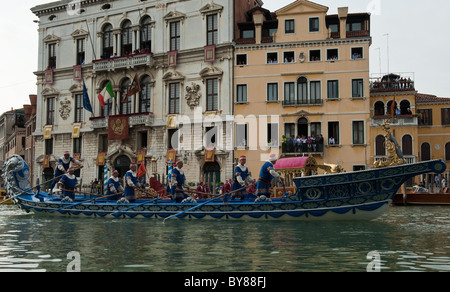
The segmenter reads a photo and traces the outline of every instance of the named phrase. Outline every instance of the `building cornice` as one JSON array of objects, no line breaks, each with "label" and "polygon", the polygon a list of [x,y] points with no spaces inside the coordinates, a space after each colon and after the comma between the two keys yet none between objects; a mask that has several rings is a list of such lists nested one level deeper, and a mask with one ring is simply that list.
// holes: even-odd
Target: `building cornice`
[{"label": "building cornice", "polygon": [[362,38],[358,38],[336,39],[331,39],[312,41],[289,42],[285,43],[278,43],[272,42],[274,43],[254,44],[241,44],[243,45],[237,44],[235,46],[236,50],[257,50],[274,49],[297,48],[315,47],[326,46],[337,46],[344,45],[363,44],[367,43],[370,45],[372,41],[372,37],[366,37]]},{"label": "building cornice", "polygon": [[[68,5],[74,2],[73,0],[60,0],[62,1],[58,1],[45,4],[36,6],[32,8],[31,7],[31,11],[37,16],[40,17],[44,15],[48,15],[54,13],[66,10]],[[82,0],[81,3],[81,7],[86,7],[103,3],[109,2],[113,2],[113,0]]]}]

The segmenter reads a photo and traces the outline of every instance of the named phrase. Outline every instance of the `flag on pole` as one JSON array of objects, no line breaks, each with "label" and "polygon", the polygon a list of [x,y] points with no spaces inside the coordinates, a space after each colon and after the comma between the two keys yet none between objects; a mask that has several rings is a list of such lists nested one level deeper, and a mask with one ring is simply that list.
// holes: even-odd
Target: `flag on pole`
[{"label": "flag on pole", "polygon": [[394,95],[394,100],[392,101],[391,108],[391,118],[394,119],[396,114],[395,112],[396,108],[396,99]]},{"label": "flag on pole", "polygon": [[139,168],[137,173],[137,177],[139,178],[145,175],[146,173],[146,171],[145,166],[143,161]]},{"label": "flag on pole", "polygon": [[83,81],[83,105],[84,109],[85,109],[93,114],[93,111],[89,96],[87,90],[84,80]]},{"label": "flag on pole", "polygon": [[105,106],[105,102],[109,100],[110,99],[115,97],[111,82],[108,82],[103,90],[98,96],[98,97],[100,104],[102,107],[103,109]]},{"label": "flag on pole", "polygon": [[136,74],[133,80],[133,81],[127,91],[127,95],[126,93],[123,97],[122,103],[127,102],[128,98],[129,97],[138,93],[142,90],[141,89],[138,78],[137,74]]}]

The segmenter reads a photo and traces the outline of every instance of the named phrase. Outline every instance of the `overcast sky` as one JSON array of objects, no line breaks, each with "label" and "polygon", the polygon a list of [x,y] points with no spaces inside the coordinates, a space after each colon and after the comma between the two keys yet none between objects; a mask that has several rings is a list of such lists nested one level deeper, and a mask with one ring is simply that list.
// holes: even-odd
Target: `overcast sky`
[{"label": "overcast sky", "polygon": [[[420,93],[434,94],[440,97],[450,97],[450,83],[444,69],[450,67],[450,36],[448,32],[450,25],[450,18],[447,14],[450,10],[450,1],[442,0],[433,0],[429,1],[417,0],[319,0],[315,2],[330,8],[328,14],[337,14],[337,7],[348,6],[350,13],[363,12],[368,12],[372,13],[371,24],[371,33],[373,40],[370,52],[370,66],[371,73],[388,72],[388,38],[389,40],[389,68],[391,72],[411,72],[415,74],[416,88]],[[2,42],[0,49],[0,89],[1,95],[0,114],[12,108],[20,108],[25,104],[29,104],[29,94],[36,94],[36,78],[33,72],[37,70],[38,52],[38,41],[37,24],[32,22],[38,18],[29,10],[34,6],[46,3],[53,2],[53,0],[10,0],[2,2],[0,9],[0,35]],[[265,0],[264,8],[275,11],[293,2],[293,0]]]}]

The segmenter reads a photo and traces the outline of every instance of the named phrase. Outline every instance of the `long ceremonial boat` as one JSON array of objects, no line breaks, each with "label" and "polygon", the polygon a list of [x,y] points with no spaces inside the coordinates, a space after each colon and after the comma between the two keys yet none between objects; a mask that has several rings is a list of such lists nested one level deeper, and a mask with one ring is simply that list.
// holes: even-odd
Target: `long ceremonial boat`
[{"label": "long ceremonial boat", "polygon": [[67,202],[59,197],[50,195],[35,188],[30,188],[28,166],[20,156],[14,155],[5,162],[3,169],[4,179],[7,185],[8,193],[12,195],[14,203],[24,210],[46,215],[130,218],[150,218],[167,220],[169,218],[202,219],[280,220],[373,220],[384,214],[390,205],[399,188],[409,179],[418,175],[433,172],[441,175],[446,169],[446,164],[440,160],[386,167],[382,167],[364,171],[311,176],[307,177],[297,177],[293,179],[296,189],[292,195],[285,194],[282,198],[265,199],[227,200],[218,197],[210,200],[187,200],[183,203],[176,203],[170,200],[155,199],[151,200],[138,200],[133,203],[102,200],[88,200],[79,198],[73,202]]}]

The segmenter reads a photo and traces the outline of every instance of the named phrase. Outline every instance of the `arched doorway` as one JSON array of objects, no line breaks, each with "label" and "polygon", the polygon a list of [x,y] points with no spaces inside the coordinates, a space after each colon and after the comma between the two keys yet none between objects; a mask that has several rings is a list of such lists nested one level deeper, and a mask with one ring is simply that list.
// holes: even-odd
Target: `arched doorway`
[{"label": "arched doorway", "polygon": [[114,162],[114,169],[118,171],[119,173],[119,177],[123,177],[130,168],[131,160],[128,156],[124,155],[117,157],[115,161]]},{"label": "arched doorway", "polygon": [[221,176],[221,169],[220,165],[216,162],[212,162],[214,163],[206,163],[203,167],[203,180],[208,188],[209,188],[213,193],[216,186],[216,184],[220,182]]},{"label": "arched doorway", "polygon": [[303,136],[308,137],[308,132],[309,134],[308,127],[308,119],[307,119],[303,117],[298,120],[298,134],[301,138]]}]

